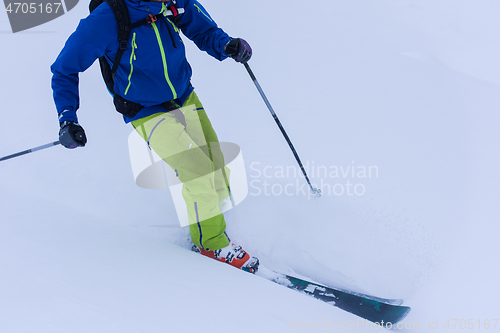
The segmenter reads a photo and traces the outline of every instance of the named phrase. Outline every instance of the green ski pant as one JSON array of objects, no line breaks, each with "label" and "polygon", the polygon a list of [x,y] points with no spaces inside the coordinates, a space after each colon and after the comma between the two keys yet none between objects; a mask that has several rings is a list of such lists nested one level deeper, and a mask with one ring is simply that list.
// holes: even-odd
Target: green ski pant
[{"label": "green ski pant", "polygon": [[133,121],[133,127],[156,153],[162,159],[175,171],[178,178],[183,184],[182,195],[187,207],[190,232],[193,243],[199,247],[211,251],[223,248],[229,244],[229,239],[225,233],[226,225],[224,217],[219,208],[219,202],[229,198],[229,170],[224,163],[224,159],[217,136],[203,107],[194,90],[182,107],[170,112],[159,113]]}]

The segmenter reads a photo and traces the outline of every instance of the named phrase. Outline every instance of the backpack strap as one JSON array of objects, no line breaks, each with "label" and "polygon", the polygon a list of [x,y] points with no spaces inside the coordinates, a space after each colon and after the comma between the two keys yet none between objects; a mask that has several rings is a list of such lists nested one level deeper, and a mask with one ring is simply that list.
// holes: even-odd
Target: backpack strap
[{"label": "backpack strap", "polygon": [[91,13],[100,5],[104,2],[107,2],[114,14],[117,23],[119,47],[116,54],[112,68],[111,69],[105,57],[105,56],[100,57],[99,61],[103,78],[110,93],[114,95],[114,78],[121,59],[128,45],[128,41],[130,37],[130,19],[129,12],[124,0],[91,0],[89,4],[89,10]]},{"label": "backpack strap", "polygon": [[128,45],[128,41],[130,37],[130,25],[131,25],[129,12],[127,6],[123,0],[105,0],[109,5],[114,12],[117,24],[118,32],[119,48],[115,57],[111,71],[111,74],[114,80],[115,75],[122,56],[126,49]]},{"label": "backpack strap", "polygon": [[172,0],[167,8],[167,12],[163,15],[167,16],[171,16],[173,24],[174,23],[180,30],[181,26],[181,15],[185,12],[184,8],[178,8],[176,0]]},{"label": "backpack strap", "polygon": [[167,8],[166,12],[154,15],[150,15],[147,17],[130,25],[130,30],[131,30],[140,26],[148,24],[155,22],[161,18],[167,17],[171,17],[174,24],[180,29],[180,23],[181,19],[180,14],[184,14],[184,9],[177,7],[176,1],[171,1],[171,4]]},{"label": "backpack strap", "polygon": [[155,22],[163,16],[163,14],[158,14],[154,15],[150,15],[147,17],[130,25],[130,28],[131,30],[140,26],[152,23],[153,22]]}]

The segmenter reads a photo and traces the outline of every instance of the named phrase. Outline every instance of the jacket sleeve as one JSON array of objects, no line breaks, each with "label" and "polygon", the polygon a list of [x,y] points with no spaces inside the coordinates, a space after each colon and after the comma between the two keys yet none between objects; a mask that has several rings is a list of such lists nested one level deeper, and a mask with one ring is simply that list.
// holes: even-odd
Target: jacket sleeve
[{"label": "jacket sleeve", "polygon": [[229,57],[224,51],[224,47],[231,38],[231,37],[220,28],[218,26],[201,4],[195,0],[186,0],[184,6],[185,12],[182,17],[181,24],[181,29],[184,34],[197,45],[199,49],[206,52],[215,58],[221,61]]},{"label": "jacket sleeve", "polygon": [[77,121],[76,111],[79,109],[79,93],[78,89],[79,79],[79,73],[83,72],[91,66],[95,60],[104,55],[112,42],[117,39],[117,28],[113,13],[107,4],[103,4],[96,9],[93,13],[86,18],[81,20],[76,30],[68,39],[64,47],[51,67],[53,75],[52,80],[53,97],[59,117],[59,121]]}]

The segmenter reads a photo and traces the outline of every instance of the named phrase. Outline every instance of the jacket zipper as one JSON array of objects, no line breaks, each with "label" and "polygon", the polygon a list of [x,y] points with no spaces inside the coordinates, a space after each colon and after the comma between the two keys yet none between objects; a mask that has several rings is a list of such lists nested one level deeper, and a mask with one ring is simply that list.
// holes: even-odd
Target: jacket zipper
[{"label": "jacket zipper", "polygon": [[131,84],[131,79],[133,71],[133,61],[136,60],[135,49],[137,49],[136,38],[136,33],[133,33],[132,41],[131,42],[131,46],[132,50],[130,58],[130,72],[128,78],[128,84],[124,94],[127,95],[129,89]]},{"label": "jacket zipper", "polygon": [[198,9],[198,12],[203,14],[206,18],[212,22],[214,21],[205,13],[205,12],[201,10],[199,6],[196,4],[193,5]]},{"label": "jacket zipper", "polygon": [[157,27],[154,21],[151,24],[155,32],[160,50],[162,58],[163,65],[165,78],[171,90],[173,95],[173,99],[177,99],[177,94],[175,89],[170,79],[168,74],[168,70],[166,58],[161,38]]}]

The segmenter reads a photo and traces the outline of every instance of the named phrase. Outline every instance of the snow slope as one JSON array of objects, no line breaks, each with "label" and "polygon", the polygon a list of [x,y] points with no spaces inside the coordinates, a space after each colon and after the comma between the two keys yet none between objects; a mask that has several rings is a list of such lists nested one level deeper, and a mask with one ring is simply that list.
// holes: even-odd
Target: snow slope
[{"label": "snow slope", "polygon": [[[500,48],[498,15],[500,4],[492,0],[444,0],[318,1],[308,8],[298,1],[266,3],[265,9],[240,2],[206,0],[202,2],[227,33],[247,39],[255,50],[251,65],[304,162],[314,183],[323,188],[324,196],[318,200],[309,199],[292,155],[243,67],[231,61],[217,62],[188,43],[188,56],[194,69],[193,82],[221,140],[240,144],[246,165],[250,194],[243,203],[226,214],[229,235],[270,268],[309,276],[320,282],[392,298],[403,298],[414,309],[405,320],[409,332],[423,331],[437,321],[440,332],[448,319],[473,320],[472,332],[484,327],[485,320],[498,319],[498,234],[499,164]],[[178,226],[173,202],[168,191],[139,189],[133,182],[126,140],[132,128],[123,124],[104,88],[97,65],[81,75],[81,108],[78,115],[90,141],[86,148],[69,151],[59,146],[0,163],[0,332],[190,332],[198,329],[207,332],[241,331],[284,332],[297,328],[294,323],[320,322],[341,323],[358,319],[347,313],[264,280],[188,252],[188,233]],[[1,55],[0,82],[3,128],[0,137],[0,157],[56,140],[58,126],[51,96],[49,67],[80,19],[87,14],[87,3],[79,3],[75,9],[54,21],[22,33],[11,34],[5,12],[0,11],[0,37],[5,50]],[[357,331],[373,331],[362,326]]]}]

